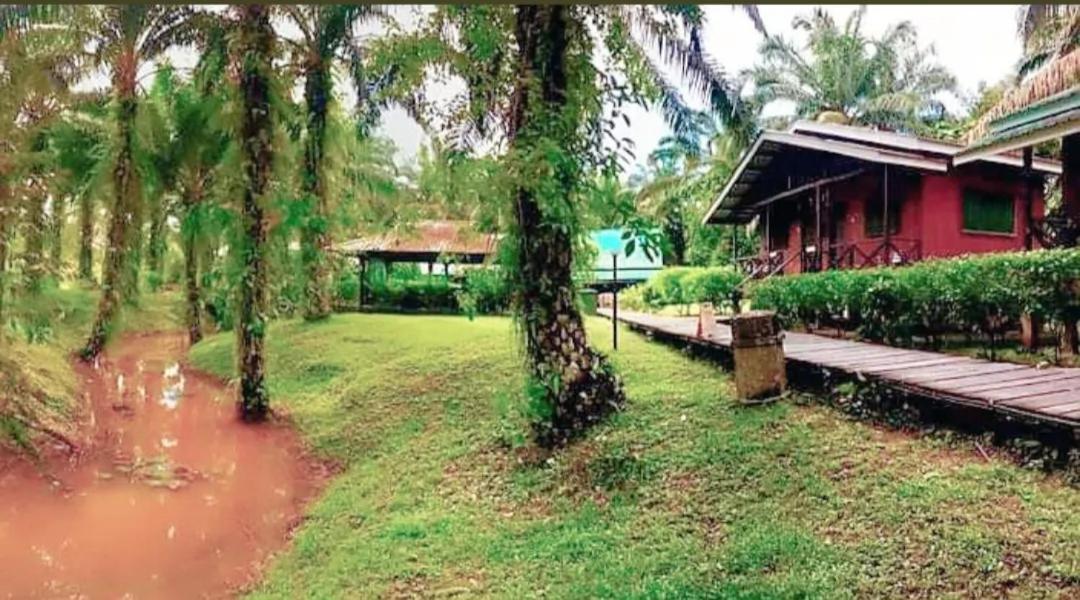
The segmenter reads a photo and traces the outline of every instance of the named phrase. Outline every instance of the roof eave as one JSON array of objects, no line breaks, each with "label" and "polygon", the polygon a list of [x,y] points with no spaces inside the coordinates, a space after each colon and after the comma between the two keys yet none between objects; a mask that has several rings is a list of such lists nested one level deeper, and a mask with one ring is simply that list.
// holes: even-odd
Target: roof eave
[{"label": "roof eave", "polygon": [[[984,159],[991,156],[1021,149],[1070,135],[1080,133],[1080,118],[1074,120],[1066,121],[1044,129],[1037,129],[1018,135],[996,139],[991,138],[982,143],[974,145],[964,150],[953,157],[953,165],[957,166]],[[1056,175],[1061,173],[1061,165],[1057,164],[1053,171]]]}]

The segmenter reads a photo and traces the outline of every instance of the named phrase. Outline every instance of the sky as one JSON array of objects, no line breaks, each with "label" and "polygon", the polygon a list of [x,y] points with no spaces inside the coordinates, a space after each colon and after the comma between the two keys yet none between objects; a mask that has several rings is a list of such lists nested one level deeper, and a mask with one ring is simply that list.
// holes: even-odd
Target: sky
[{"label": "sky", "polygon": [[[1016,32],[1017,5],[974,6],[970,5],[876,5],[869,7],[863,23],[863,31],[872,36],[880,35],[892,24],[902,20],[912,21],[918,33],[920,46],[932,45],[936,53],[937,60],[957,77],[960,95],[973,93],[981,83],[996,83],[1011,73],[1021,56],[1021,44]],[[730,5],[710,5],[703,7],[706,17],[704,42],[706,50],[728,73],[734,74],[752,66],[757,60],[761,37],[742,10]],[[396,162],[403,166],[414,162],[420,147],[429,139],[422,128],[401,109],[391,109],[384,113],[378,133],[393,140],[397,147]],[[626,137],[634,142],[634,152],[640,163],[669,131],[658,111],[632,106],[627,111],[630,121],[629,127],[619,121],[617,137]],[[803,39],[792,31],[791,24],[794,17],[809,14],[814,7],[805,5],[759,5],[760,14],[770,34],[779,34],[800,43]],[[390,9],[395,18],[407,29],[426,8],[414,6],[396,6]],[[197,56],[192,49],[180,49],[169,52],[169,59],[181,68],[194,66]],[[857,7],[850,5],[825,7],[840,24]],[[957,112],[963,105],[960,98],[942,97],[946,107]],[[108,78],[101,73],[87,82],[87,87],[108,86]],[[779,104],[766,108],[766,115],[790,112],[790,106]],[[685,91],[686,100],[698,108],[704,107]],[[368,26],[361,34],[378,35],[377,29]],[[353,94],[346,92],[345,104],[351,107]],[[289,31],[281,30],[282,35],[290,35]]]},{"label": "sky", "polygon": [[[1016,31],[1017,5],[970,6],[947,5],[927,6],[869,6],[862,29],[872,36],[882,34],[889,25],[902,20],[910,20],[917,28],[920,46],[933,45],[939,62],[956,76],[961,94],[974,92],[980,83],[995,83],[1012,72],[1021,55],[1021,46]],[[704,7],[707,18],[704,41],[707,51],[731,74],[753,66],[757,58],[761,38],[743,12],[728,5],[711,5]],[[634,141],[636,155],[641,161],[669,131],[659,112],[634,107],[629,110],[631,126],[620,125],[619,137],[627,137]],[[380,133],[394,140],[398,147],[397,161],[401,164],[410,163],[426,137],[421,128],[400,110],[391,110],[384,117]],[[812,6],[762,5],[758,8],[769,33],[799,40],[792,32],[791,25],[794,16],[810,14]],[[827,10],[841,23],[856,6],[828,6]],[[949,110],[958,110],[963,105],[959,98],[942,98]],[[769,108],[774,115],[790,108],[778,106]]]}]

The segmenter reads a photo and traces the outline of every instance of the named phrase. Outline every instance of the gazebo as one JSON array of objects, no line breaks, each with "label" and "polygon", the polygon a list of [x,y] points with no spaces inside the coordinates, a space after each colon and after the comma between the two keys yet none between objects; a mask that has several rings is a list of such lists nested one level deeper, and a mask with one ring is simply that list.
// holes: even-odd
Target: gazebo
[{"label": "gazebo", "polygon": [[364,283],[368,264],[371,260],[377,260],[387,265],[397,262],[427,264],[429,275],[437,262],[443,264],[443,274],[449,276],[449,263],[470,264],[481,264],[489,261],[496,253],[499,234],[478,232],[468,221],[436,220],[415,222],[408,228],[351,239],[334,246],[337,253],[356,258],[359,277],[359,287],[358,301],[362,306],[365,295]]}]

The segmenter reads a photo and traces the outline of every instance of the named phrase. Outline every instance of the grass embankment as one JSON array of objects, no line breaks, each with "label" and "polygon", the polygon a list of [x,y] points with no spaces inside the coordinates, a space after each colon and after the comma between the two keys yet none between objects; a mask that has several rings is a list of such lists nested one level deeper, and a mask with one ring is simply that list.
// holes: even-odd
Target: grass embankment
[{"label": "grass embankment", "polygon": [[[269,331],[269,374],[273,401],[285,407],[317,450],[343,462],[344,471],[311,508],[289,551],[275,561],[254,597],[390,597],[462,594],[503,597],[882,597],[960,595],[1068,596],[1080,593],[1080,492],[1051,477],[997,459],[984,461],[969,442],[914,437],[846,420],[830,408],[786,403],[749,409],[734,407],[730,378],[716,367],[625,331],[615,361],[627,380],[629,408],[586,439],[538,465],[507,445],[521,429],[511,416],[521,388],[521,370],[509,319],[484,318],[339,315],[324,323],[278,322]],[[195,365],[226,377],[232,372],[231,334],[205,340],[191,352]],[[608,344],[607,322],[591,321],[597,343]]]},{"label": "grass embankment", "polygon": [[[60,289],[49,288],[34,296],[24,296],[5,308],[5,321],[0,332],[0,447],[33,452],[44,440],[63,440],[76,443],[81,441],[80,422],[84,414],[83,397],[78,393],[71,357],[85,339],[95,315],[98,292],[80,287]],[[178,327],[179,295],[173,293],[145,294],[138,308],[129,308],[124,311],[117,326],[117,332],[169,329]]]}]

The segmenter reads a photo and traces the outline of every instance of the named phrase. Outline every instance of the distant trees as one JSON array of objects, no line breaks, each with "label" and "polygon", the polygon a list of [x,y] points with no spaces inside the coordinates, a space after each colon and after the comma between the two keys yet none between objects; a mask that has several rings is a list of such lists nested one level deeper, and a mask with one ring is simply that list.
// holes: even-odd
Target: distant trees
[{"label": "distant trees", "polygon": [[[327,137],[331,105],[334,101],[334,67],[339,63],[347,64],[362,105],[369,91],[360,45],[354,34],[354,27],[379,15],[371,5],[303,5],[281,7],[282,15],[300,31],[299,40],[282,39],[304,80],[304,151],[301,186],[306,208],[301,234],[302,260],[307,278],[304,295],[304,317],[310,320],[326,318],[331,310],[330,273],[327,251],[330,246],[330,220],[326,169]],[[365,115],[356,133],[365,133],[369,116]]]},{"label": "distant trees", "polygon": [[81,353],[85,359],[92,359],[101,352],[109,336],[121,300],[134,298],[137,293],[141,240],[140,232],[143,215],[142,197],[135,158],[135,129],[138,106],[137,77],[140,65],[159,56],[171,46],[193,42],[198,31],[193,11],[188,5],[112,5],[94,7],[82,30],[88,35],[94,48],[94,62],[110,69],[116,131],[112,183],[113,199],[101,285],[102,292],[95,321],[88,339]]},{"label": "distant trees", "polygon": [[817,8],[807,17],[796,18],[792,28],[806,32],[808,39],[805,49],[778,35],[767,36],[761,47],[762,61],[752,72],[758,100],[763,103],[775,100],[785,100],[794,102],[796,115],[804,118],[905,129],[916,128],[921,120],[943,115],[944,109],[937,97],[939,93],[953,90],[956,80],[945,68],[933,62],[933,49],[918,46],[916,29],[907,20],[894,24],[880,37],[870,37],[862,31],[862,22],[867,7],[861,6],[840,26],[825,8]]}]

